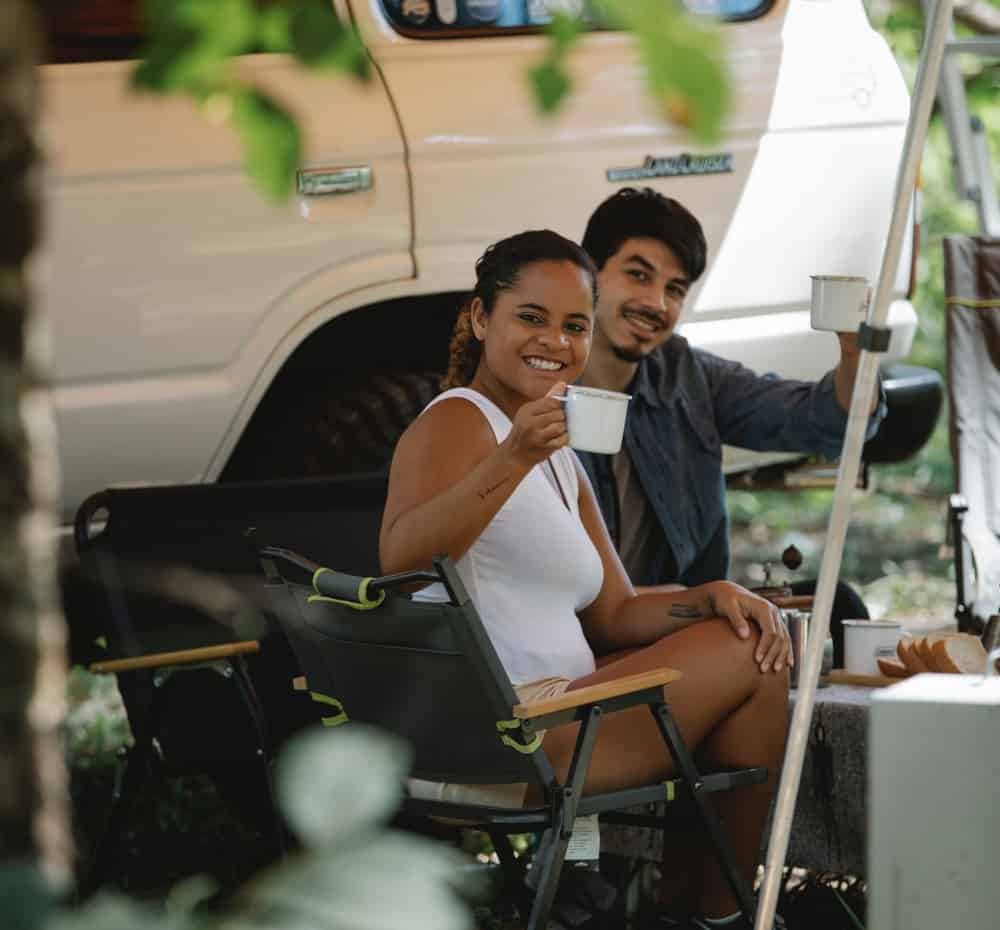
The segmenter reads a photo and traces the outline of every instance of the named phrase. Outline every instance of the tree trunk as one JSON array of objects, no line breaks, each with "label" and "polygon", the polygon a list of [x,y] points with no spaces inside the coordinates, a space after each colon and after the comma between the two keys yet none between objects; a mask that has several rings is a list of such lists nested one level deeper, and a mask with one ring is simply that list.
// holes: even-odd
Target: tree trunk
[{"label": "tree trunk", "polygon": [[41,353],[46,343],[31,312],[31,257],[40,235],[41,160],[35,136],[39,97],[36,70],[39,41],[32,0],[0,0],[0,409],[0,863],[36,863],[56,887],[68,881],[71,857],[65,767],[59,733],[63,714],[65,683],[65,633],[57,595],[57,551],[54,513],[57,485],[54,433],[48,400],[41,388]]}]

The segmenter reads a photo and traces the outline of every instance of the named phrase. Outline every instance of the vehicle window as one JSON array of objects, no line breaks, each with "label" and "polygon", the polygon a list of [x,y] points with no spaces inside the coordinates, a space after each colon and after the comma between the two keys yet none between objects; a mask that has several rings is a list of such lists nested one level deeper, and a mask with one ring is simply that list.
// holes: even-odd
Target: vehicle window
[{"label": "vehicle window", "polygon": [[141,22],[141,9],[143,0],[41,0],[39,5],[47,42],[46,60],[50,63],[59,63],[129,59],[135,57],[142,41]]},{"label": "vehicle window", "polygon": [[[391,22],[404,34],[425,38],[443,38],[476,34],[495,34],[507,31],[532,31],[545,25],[558,10],[592,19],[595,28],[601,28],[596,17],[587,17],[587,0],[381,0]],[[761,15],[771,6],[771,0],[683,0],[687,9],[696,14],[728,20],[748,19]]]}]

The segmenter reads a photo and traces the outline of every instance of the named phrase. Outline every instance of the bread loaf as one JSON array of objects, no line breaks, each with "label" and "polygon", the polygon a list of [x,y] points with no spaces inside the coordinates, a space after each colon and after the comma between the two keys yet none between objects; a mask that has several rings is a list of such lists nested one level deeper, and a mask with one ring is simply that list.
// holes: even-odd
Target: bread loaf
[{"label": "bread loaf", "polygon": [[979,638],[971,634],[955,634],[937,640],[930,645],[935,669],[941,672],[972,674],[982,674],[985,668],[986,652]]}]

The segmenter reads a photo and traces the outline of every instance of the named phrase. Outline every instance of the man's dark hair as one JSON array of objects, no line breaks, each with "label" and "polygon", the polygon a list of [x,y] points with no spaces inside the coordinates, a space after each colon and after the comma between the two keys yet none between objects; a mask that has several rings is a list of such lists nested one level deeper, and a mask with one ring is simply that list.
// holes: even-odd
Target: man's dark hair
[{"label": "man's dark hair", "polygon": [[669,248],[677,257],[693,284],[705,270],[707,246],[701,225],[694,215],[678,202],[648,187],[640,189],[627,187],[618,191],[600,204],[590,217],[581,244],[600,270],[629,238],[648,238],[657,240]]}]

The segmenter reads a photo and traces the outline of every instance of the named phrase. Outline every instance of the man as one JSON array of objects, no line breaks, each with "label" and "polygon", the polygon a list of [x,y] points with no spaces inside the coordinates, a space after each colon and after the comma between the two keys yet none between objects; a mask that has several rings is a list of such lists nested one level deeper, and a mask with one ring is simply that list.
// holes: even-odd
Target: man
[{"label": "man", "polygon": [[[689,289],[705,270],[707,246],[699,221],[680,204],[650,189],[624,188],[603,202],[590,217],[582,244],[597,264],[599,295],[591,354],[581,384],[632,394],[623,448],[616,457],[579,452],[624,565],[635,585],[645,586],[678,583],[689,586],[728,576],[730,556],[721,449],[723,443],[760,451],[794,451],[839,456],[860,354],[855,333],[838,333],[841,355],[838,365],[817,382],[786,380],[772,374],[758,375],[740,364],[693,347],[675,331]],[[837,616],[868,616],[860,599],[842,584],[833,610]],[[874,399],[868,436],[874,433],[884,413],[884,403]]]}]

